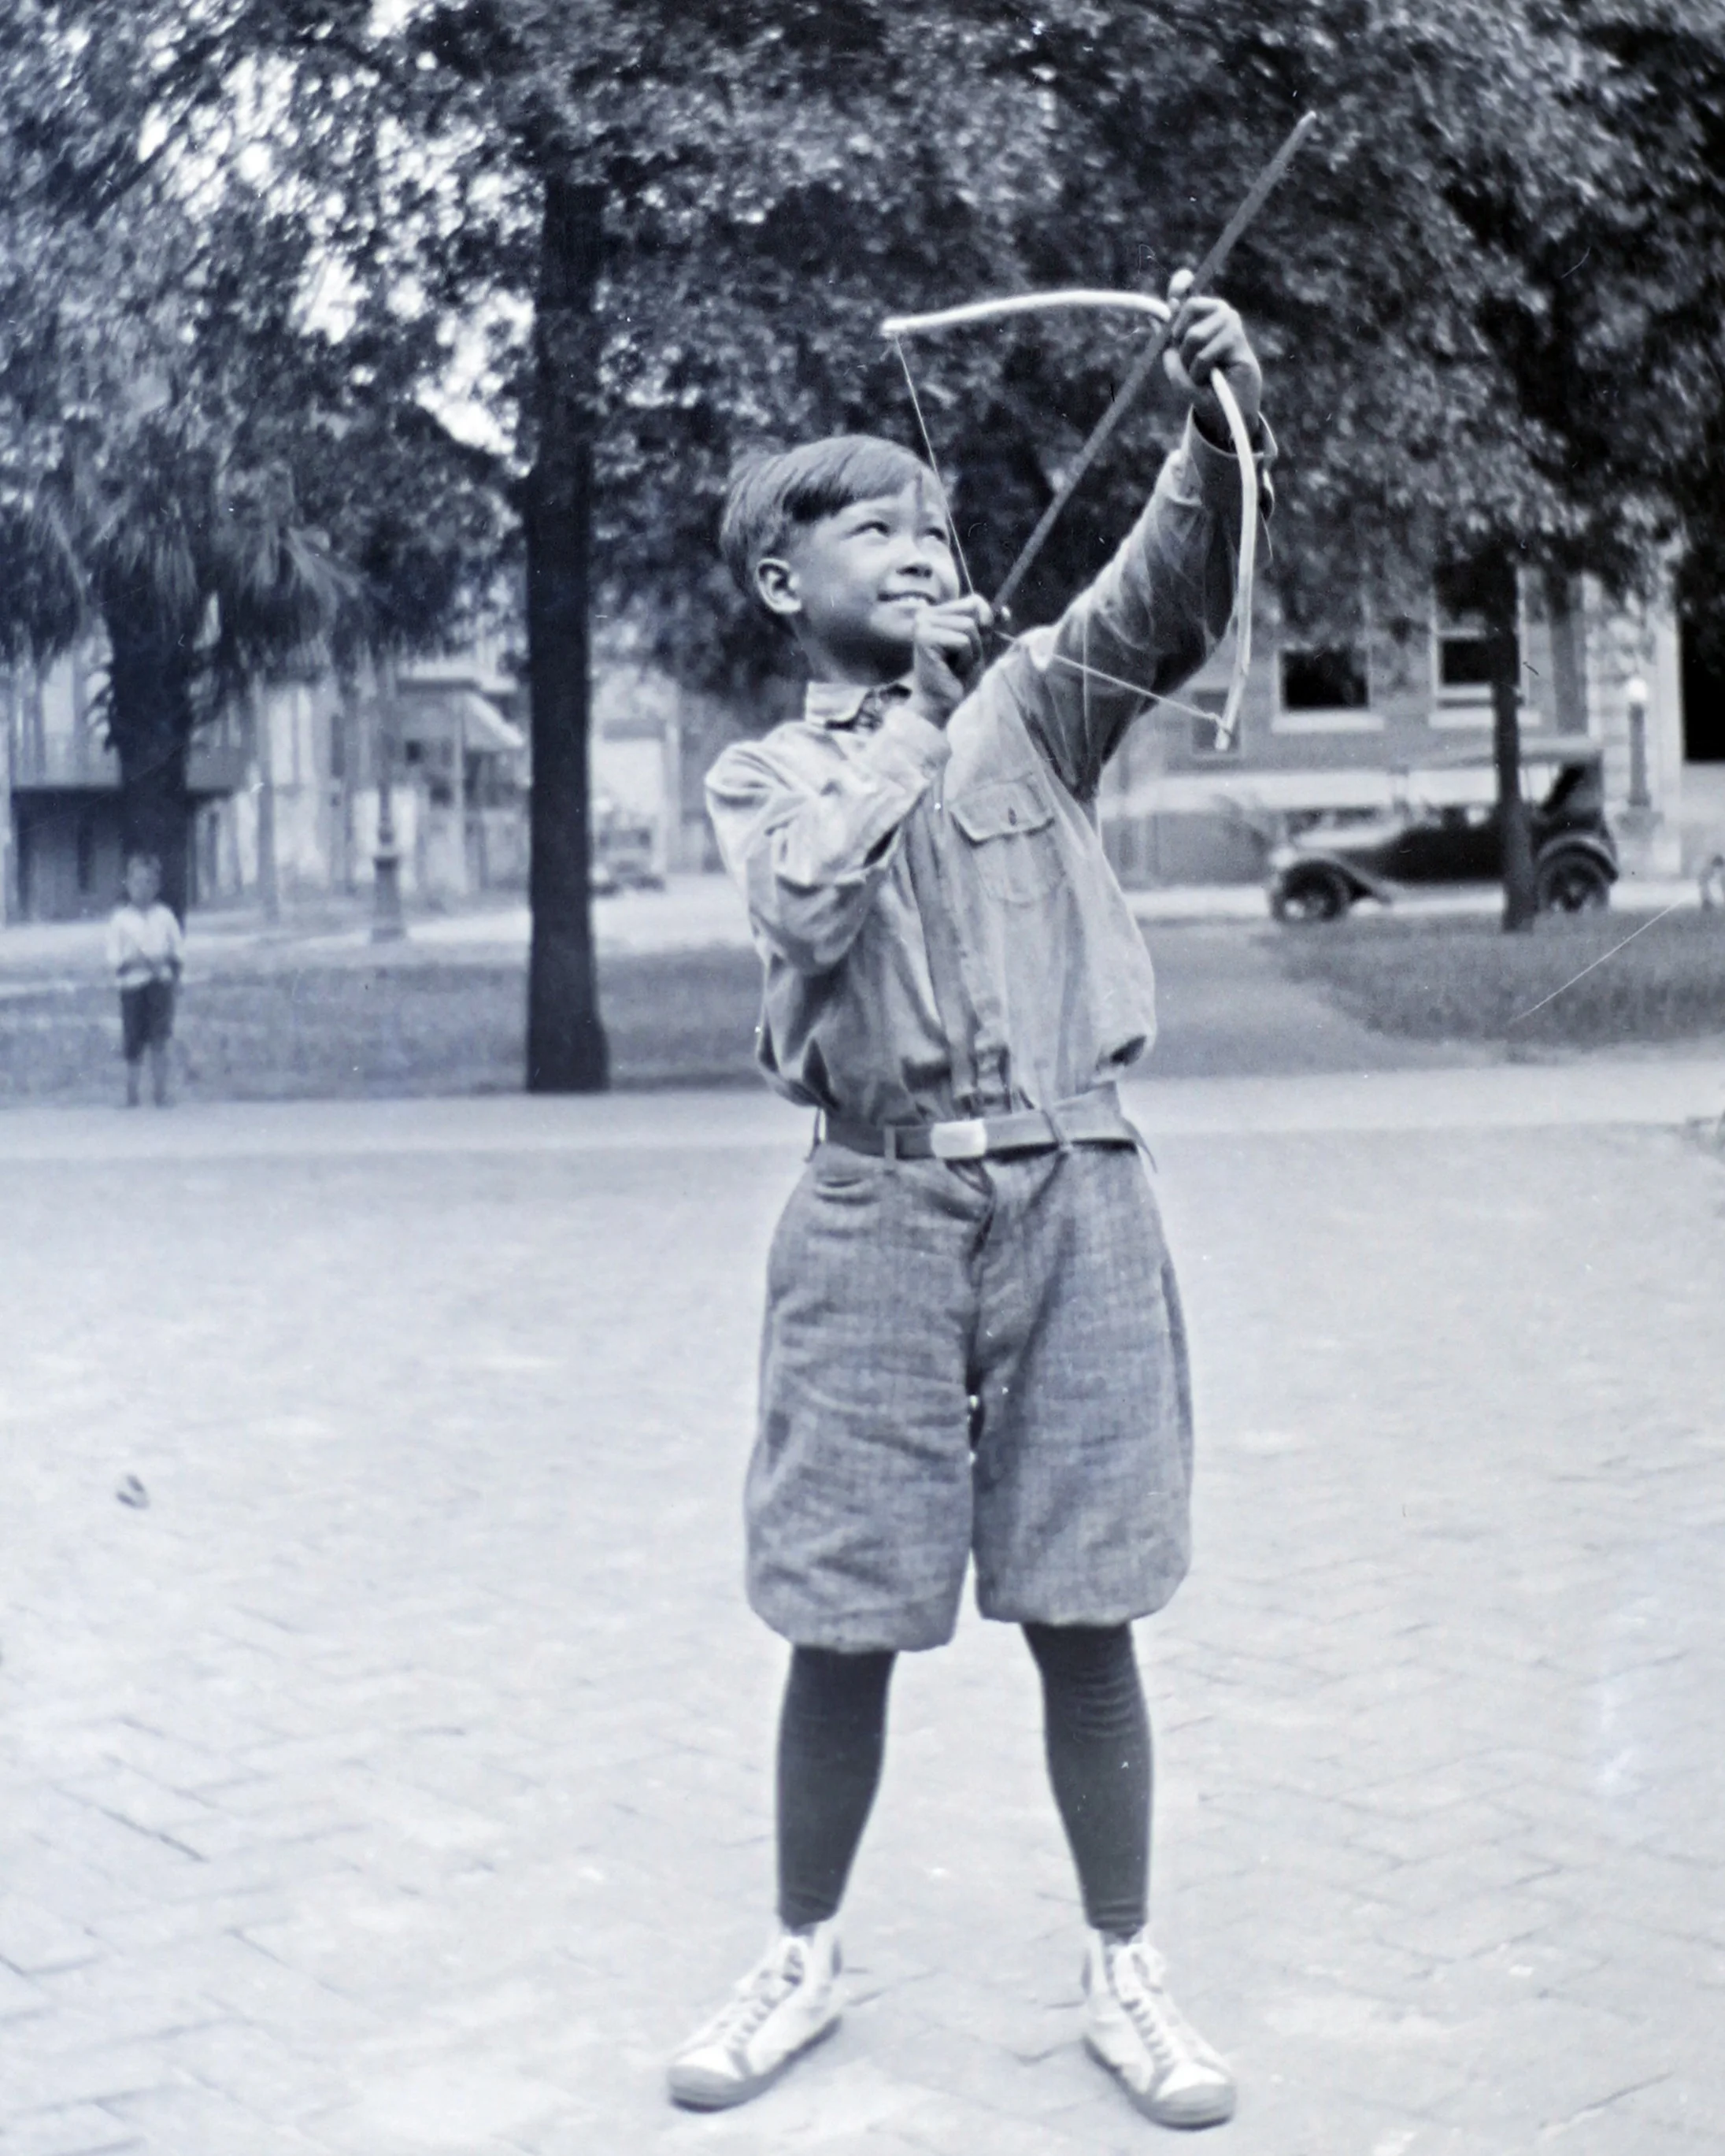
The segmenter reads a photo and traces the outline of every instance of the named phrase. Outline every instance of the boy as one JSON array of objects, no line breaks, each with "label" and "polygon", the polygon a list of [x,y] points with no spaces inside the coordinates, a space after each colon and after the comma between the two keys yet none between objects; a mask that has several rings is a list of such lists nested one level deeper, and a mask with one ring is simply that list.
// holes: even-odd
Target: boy
[{"label": "boy", "polygon": [[983,672],[984,603],[961,596],[938,481],[908,452],[866,437],[841,437],[757,462],[732,484],[721,541],[732,572],[798,640],[811,671],[803,719],[724,753],[708,778],[709,803],[726,865],[744,890],[766,974],[759,1057],[778,1091],[820,1111],[820,1137],[778,1228],[769,1260],[758,1435],[747,1486],[750,1602],[793,1645],[778,1753],[778,1932],[762,1960],[671,2064],[670,2094],[690,2107],[723,2107],[757,2095],[837,2023],[839,1957],[834,1920],[877,1784],[893,1656],[949,1640],[969,1558],[983,1615],[1022,1625],[1044,1686],[1048,1768],[1086,1904],[1087,2043],[1146,2115],[1168,2126],[1208,2126],[1232,2114],[1232,2077],[1169,2000],[1145,1928],[1152,1753],[1129,1623],[1166,1603],[1188,1565],[1191,1421],[1183,1321],[1155,1204],[1113,1084],[1153,1036],[1153,978],[1140,937],[1103,858],[1092,806],[1103,766],[1137,708],[1190,675],[1227,624],[1238,542],[1238,477],[1209,376],[1222,367],[1267,462],[1258,366],[1236,313],[1177,280],[1168,372],[1194,411],[1142,518],[1113,562],[1055,627],[1031,631]]},{"label": "boy", "polygon": [[128,1108],[139,1106],[142,1065],[146,1050],[150,1059],[153,1100],[158,1107],[167,1106],[167,1050],[172,1035],[175,988],[182,969],[184,935],[172,911],[159,901],[161,864],[151,854],[135,853],[127,857],[124,875],[125,901],[112,912],[107,935],[107,954],[119,984]]}]

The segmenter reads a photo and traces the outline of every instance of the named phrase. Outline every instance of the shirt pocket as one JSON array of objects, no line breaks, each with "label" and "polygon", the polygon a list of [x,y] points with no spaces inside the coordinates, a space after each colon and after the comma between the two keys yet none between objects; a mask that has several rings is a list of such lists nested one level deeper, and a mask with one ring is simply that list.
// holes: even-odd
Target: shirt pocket
[{"label": "shirt pocket", "polygon": [[1038,775],[1029,771],[973,786],[947,803],[948,810],[968,844],[983,890],[992,898],[1009,905],[1032,904],[1048,894],[1060,880],[1061,865],[1055,809]]}]

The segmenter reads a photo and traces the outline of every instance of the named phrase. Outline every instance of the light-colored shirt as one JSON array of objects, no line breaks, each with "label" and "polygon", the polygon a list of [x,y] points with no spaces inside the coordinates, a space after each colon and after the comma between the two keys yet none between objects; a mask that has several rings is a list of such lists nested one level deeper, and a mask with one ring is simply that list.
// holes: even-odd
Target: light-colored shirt
[{"label": "light-colored shirt", "polygon": [[159,901],[143,910],[127,901],[117,907],[110,917],[107,934],[107,957],[122,988],[138,988],[156,978],[177,978],[183,960],[184,935],[177,919],[167,906]]},{"label": "light-colored shirt", "polygon": [[1107,567],[1053,625],[1032,630],[994,662],[942,731],[907,708],[908,692],[812,683],[802,717],[721,754],[706,783],[721,858],[743,892],[766,978],[757,1053],[769,1081],[789,1099],[879,1125],[1049,1106],[1118,1076],[1154,1040],[1155,998],[1152,962],[1102,850],[1094,806],[1102,770],[1132,719],[1158,694],[1173,694],[1202,662],[1226,627],[1233,602],[1240,510],[1238,466],[1189,425],[1138,521]]}]

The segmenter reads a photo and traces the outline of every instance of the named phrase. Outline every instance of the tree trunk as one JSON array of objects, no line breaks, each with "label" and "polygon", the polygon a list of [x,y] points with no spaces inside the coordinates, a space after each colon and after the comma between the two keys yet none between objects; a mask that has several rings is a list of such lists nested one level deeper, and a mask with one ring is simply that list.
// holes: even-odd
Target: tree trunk
[{"label": "tree trunk", "polygon": [[110,648],[111,735],[121,767],[122,844],[126,853],[153,854],[162,865],[162,898],[184,922],[189,892],[191,803],[187,789],[187,763],[193,719],[182,642],[159,617],[147,598],[131,606],[110,606],[104,615]]},{"label": "tree trunk", "polygon": [[13,839],[13,780],[12,761],[17,699],[14,675],[9,671],[0,683],[0,928],[19,918],[20,906],[16,859]]},{"label": "tree trunk", "polygon": [[1502,834],[1504,896],[1503,926],[1507,933],[1531,929],[1538,911],[1529,824],[1521,788],[1521,749],[1519,714],[1521,658],[1518,637],[1517,583],[1513,563],[1506,553],[1491,562],[1481,580],[1489,644],[1497,809]]},{"label": "tree trunk", "polygon": [[526,604],[532,761],[529,892],[532,923],[528,986],[526,1082],[530,1092],[602,1091],[608,1082],[608,1053],[599,1013],[590,907],[589,684],[589,588],[593,439],[597,424],[598,333],[594,305],[600,259],[603,191],[554,173],[546,182],[535,328],[537,458],[526,485]]}]

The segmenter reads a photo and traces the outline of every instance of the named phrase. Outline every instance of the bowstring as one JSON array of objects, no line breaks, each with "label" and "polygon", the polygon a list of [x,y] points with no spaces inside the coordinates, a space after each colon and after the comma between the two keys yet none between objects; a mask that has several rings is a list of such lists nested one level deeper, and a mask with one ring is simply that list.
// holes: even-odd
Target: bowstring
[{"label": "bowstring", "polygon": [[[1050,660],[1117,688],[1124,690],[1146,701],[1205,721],[1220,735],[1222,714],[1187,702],[1173,696],[1111,674],[1058,651],[1047,654]],[[1026,635],[1007,639],[1009,647],[1026,643]]]},{"label": "bowstring", "polygon": [[[1056,651],[1049,655],[1054,662],[1078,671],[1085,679],[1087,716],[1088,684],[1091,678],[1126,690],[1143,701],[1202,720],[1211,726],[1219,741],[1224,737],[1223,716],[1116,675]],[[939,480],[939,468],[916,385],[901,336],[896,335],[890,339],[901,366],[928,465]],[[969,572],[944,485],[941,490],[942,507],[956,560],[966,589],[974,594],[976,588]],[[1024,643],[1024,637],[1010,635],[996,629],[1008,650]]]},{"label": "bowstring", "polygon": [[891,340],[901,367],[929,467],[940,487],[942,507],[956,560],[966,590],[974,596],[975,588],[968,567],[946,490],[940,479],[940,472],[918,394],[901,338],[896,336]]}]

